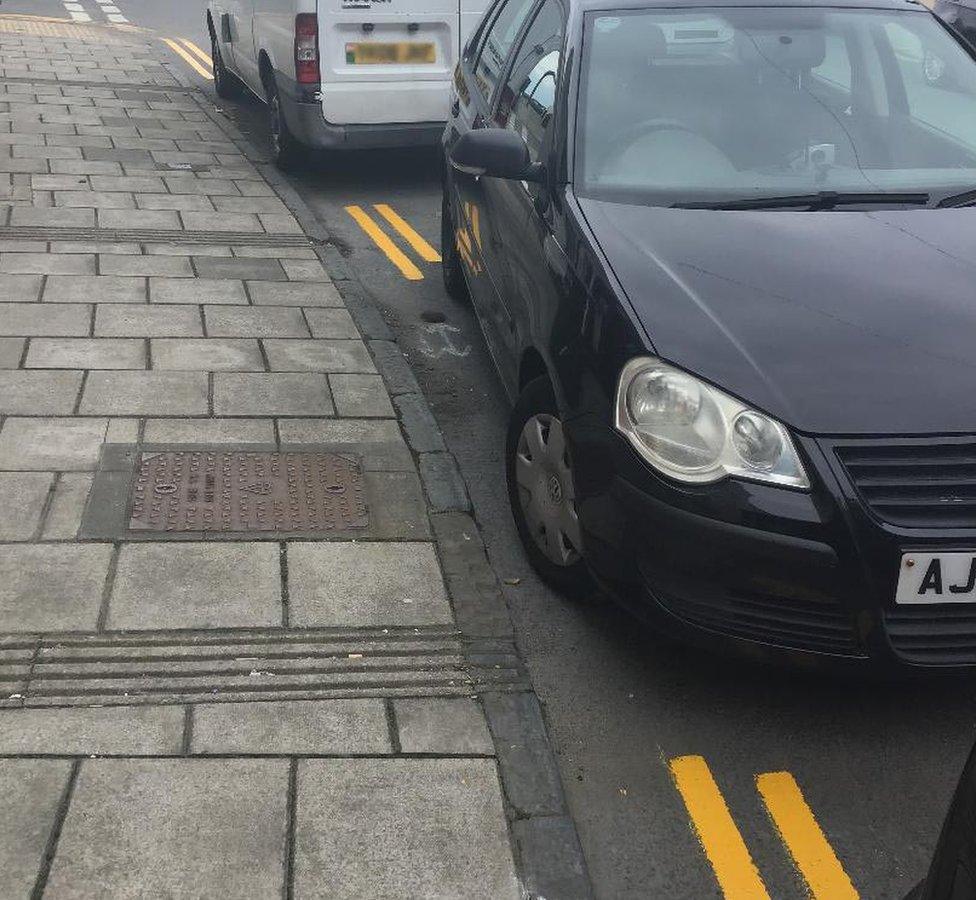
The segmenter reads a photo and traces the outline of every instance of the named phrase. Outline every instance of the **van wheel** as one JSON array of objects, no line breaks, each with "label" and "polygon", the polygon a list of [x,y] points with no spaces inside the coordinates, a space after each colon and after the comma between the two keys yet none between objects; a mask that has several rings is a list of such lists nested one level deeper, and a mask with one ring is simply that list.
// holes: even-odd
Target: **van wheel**
[{"label": "van wheel", "polygon": [[269,74],[265,83],[269,113],[270,140],[272,157],[272,161],[280,168],[284,170],[290,170],[298,164],[303,155],[303,149],[290,131],[283,113],[278,89],[273,76]]},{"label": "van wheel", "polygon": [[581,530],[576,507],[576,498],[572,467],[557,406],[549,380],[543,376],[532,381],[524,389],[511,413],[506,444],[506,471],[510,503],[519,536],[532,567],[546,583],[567,596],[578,600],[592,594],[594,585],[582,556]]},{"label": "van wheel", "polygon": [[455,229],[451,212],[447,186],[445,185],[442,198],[441,235],[442,275],[446,292],[453,299],[460,302],[464,302],[470,299],[460,256],[457,249]]},{"label": "van wheel", "polygon": [[211,55],[213,62],[214,85],[217,96],[223,99],[239,99],[243,93],[243,83],[225,67],[215,34],[211,33],[212,50]]}]

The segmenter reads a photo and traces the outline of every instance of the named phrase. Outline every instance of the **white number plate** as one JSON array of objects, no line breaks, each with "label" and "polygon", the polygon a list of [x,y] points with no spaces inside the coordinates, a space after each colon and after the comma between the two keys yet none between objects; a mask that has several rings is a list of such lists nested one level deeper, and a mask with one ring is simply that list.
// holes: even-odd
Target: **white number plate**
[{"label": "white number plate", "polygon": [[907,553],[903,554],[896,595],[896,603],[900,605],[920,604],[976,602],[976,552],[947,552],[943,553]]}]

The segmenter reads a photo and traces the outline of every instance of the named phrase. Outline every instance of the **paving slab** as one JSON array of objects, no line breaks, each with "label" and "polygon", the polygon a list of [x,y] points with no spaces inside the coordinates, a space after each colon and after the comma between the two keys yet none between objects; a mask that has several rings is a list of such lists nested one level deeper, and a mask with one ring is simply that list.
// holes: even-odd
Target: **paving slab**
[{"label": "paving slab", "polygon": [[274,339],[263,342],[271,371],[308,371],[332,373],[372,373],[376,371],[371,357],[364,343],[358,340],[291,340]]},{"label": "paving slab", "polygon": [[109,607],[108,627],[112,629],[221,628],[251,627],[280,625],[282,621],[281,588],[278,545],[274,543],[205,543],[173,542],[126,544],[122,548]]},{"label": "paving slab", "polygon": [[392,420],[322,419],[283,419],[278,424],[282,444],[293,443],[297,444],[308,443],[326,444],[337,443],[349,443],[392,444],[406,446],[396,421]]},{"label": "paving slab", "polygon": [[321,263],[318,259],[302,260],[291,260],[285,259],[280,262],[285,271],[289,280],[294,281],[323,282],[332,282]]},{"label": "paving slab", "polygon": [[287,549],[290,622],[298,626],[447,624],[452,622],[452,615],[432,544],[388,542],[330,542],[326,543],[291,543]]},{"label": "paving slab", "polygon": [[[97,306],[94,330],[95,335],[101,337],[133,336],[138,337],[190,337],[203,335],[199,308],[194,306],[165,306],[126,304]],[[1,316],[5,307],[0,307]]]},{"label": "paving slab", "polygon": [[118,706],[114,707],[45,708],[0,710],[0,754],[31,754],[36,753],[74,755],[110,754],[132,756],[181,753],[184,725],[184,710],[177,706]]},{"label": "paving slab", "polygon": [[41,287],[43,282],[43,276],[39,274],[22,274],[20,275],[0,275],[0,302],[32,302],[39,299]]},{"label": "paving slab", "polygon": [[[237,307],[203,306],[208,336],[223,337],[251,337],[266,338],[309,337],[309,331],[300,309],[257,309],[245,306]],[[0,316],[4,308],[0,307]]]},{"label": "paving slab", "polygon": [[82,191],[55,191],[54,196],[55,208],[80,209],[135,209],[135,202],[131,195],[123,193],[100,192],[88,190]]},{"label": "paving slab", "polygon": [[214,418],[208,419],[175,419],[148,419],[145,430],[145,442],[150,445],[264,444],[272,446],[275,442],[274,422],[269,419]]},{"label": "paving slab", "polygon": [[[182,225],[178,212],[172,211],[135,210],[98,210],[97,214],[98,222],[98,227],[105,229],[136,229],[169,230],[175,231],[182,230]],[[139,151],[101,151],[108,153],[133,153]]]},{"label": "paving slab", "polygon": [[393,753],[384,700],[377,699],[321,700],[282,702],[254,702],[243,704],[213,704],[196,706],[194,713],[191,751],[198,754],[321,754],[352,756]]},{"label": "paving slab", "polygon": [[31,539],[38,528],[53,480],[52,473],[24,473],[0,472],[0,541],[26,541]]},{"label": "paving slab", "polygon": [[81,402],[80,412],[85,415],[205,415],[209,411],[208,378],[205,373],[181,372],[94,371],[89,374]]},{"label": "paving slab", "polygon": [[359,417],[393,417],[395,414],[382,378],[378,375],[360,374],[330,374],[329,381],[334,397],[337,413],[342,416]]},{"label": "paving slab", "polygon": [[257,340],[247,339],[202,338],[198,339],[155,339],[151,341],[152,364],[154,369],[161,370],[217,371],[249,371],[264,372],[265,366]]},{"label": "paving slab", "polygon": [[0,632],[76,631],[95,630],[105,581],[113,548],[110,544],[0,544]]},{"label": "paving slab", "polygon": [[10,222],[11,226],[34,227],[65,227],[88,228],[95,227],[95,215],[93,209],[74,209],[30,207],[16,207],[12,210]]},{"label": "paving slab", "polygon": [[287,416],[332,415],[334,410],[326,376],[318,374],[269,373],[239,374],[217,373],[213,380],[214,411],[216,415],[271,416]]},{"label": "paving slab", "polygon": [[342,300],[332,283],[312,283],[260,281],[248,281],[248,288],[253,304],[261,306],[328,307],[342,307]]},{"label": "paving slab", "polygon": [[58,304],[44,305],[37,303],[25,303],[10,302],[0,304],[0,334],[7,336],[86,336],[91,332],[91,306],[87,304]]},{"label": "paving slab", "polygon": [[328,897],[332,900],[398,900],[403,897],[478,900],[515,900],[521,896],[512,860],[495,762],[481,759],[340,759],[299,761],[295,846],[295,895]]},{"label": "paving slab", "polygon": [[130,759],[84,760],[67,814],[45,893],[48,900],[71,898],[232,897],[236,900],[265,900],[283,895],[287,817],[288,762],[284,760]]},{"label": "paving slab", "polygon": [[52,369],[146,369],[145,341],[139,339],[111,338],[36,338],[31,341],[24,368]]},{"label": "paving slab", "polygon": [[468,698],[409,698],[394,700],[394,712],[401,748],[406,753],[441,754],[474,754],[493,755],[494,747],[484,714],[478,702]]},{"label": "paving slab", "polygon": [[0,370],[0,414],[15,415],[65,415],[72,414],[81,385],[82,373],[74,371],[60,371],[54,372],[40,371]]},{"label": "paving slab", "polygon": [[208,278],[170,278],[154,277],[149,280],[150,298],[153,303],[174,304],[220,304],[245,305],[249,302],[242,281]]},{"label": "paving slab", "polygon": [[307,309],[305,312],[312,336],[316,338],[351,339],[360,339],[360,334],[349,312],[343,308],[322,308],[320,309]]},{"label": "paving slab", "polygon": [[158,276],[174,278],[193,278],[194,274],[189,257],[149,255],[123,255],[99,254],[99,270],[102,274],[126,276]]},{"label": "paving slab", "polygon": [[209,212],[198,212],[188,211],[181,213],[185,229],[191,232],[200,232],[213,233],[222,231],[240,233],[263,233],[265,229],[256,215],[240,213]]},{"label": "paving slab", "polygon": [[214,211],[214,207],[208,196],[188,194],[148,193],[150,194],[136,194],[135,199],[137,208],[151,210],[201,211]]},{"label": "paving slab", "polygon": [[280,262],[276,259],[209,258],[203,257],[194,260],[199,276],[207,278],[249,280],[286,280],[285,272]]},{"label": "paving slab", "polygon": [[0,272],[7,274],[63,274],[94,275],[96,271],[94,254],[61,254],[0,252]]},{"label": "paving slab", "polygon": [[24,898],[32,896],[63,794],[67,785],[72,764],[71,760],[35,759],[0,759],[0,794],[3,798],[3,813],[0,817],[0,872],[2,872],[4,893],[11,898]]},{"label": "paving slab", "polygon": [[83,473],[65,473],[59,477],[46,519],[42,536],[44,540],[72,540],[76,538],[83,518],[84,510],[93,480],[91,475]]},{"label": "paving slab", "polygon": [[24,338],[4,337],[0,337],[0,369],[15,369],[19,367],[24,348],[26,342]]},{"label": "paving slab", "polygon": [[106,434],[107,420],[103,418],[56,418],[34,417],[24,418],[10,417],[5,420],[0,431],[0,469],[23,471],[29,470],[52,471],[79,470],[94,470],[97,465],[99,451]]},{"label": "paving slab", "polygon": [[70,303],[144,303],[146,299],[146,280],[141,277],[120,277],[103,274],[84,276],[49,276],[44,287],[43,300],[47,302]]}]

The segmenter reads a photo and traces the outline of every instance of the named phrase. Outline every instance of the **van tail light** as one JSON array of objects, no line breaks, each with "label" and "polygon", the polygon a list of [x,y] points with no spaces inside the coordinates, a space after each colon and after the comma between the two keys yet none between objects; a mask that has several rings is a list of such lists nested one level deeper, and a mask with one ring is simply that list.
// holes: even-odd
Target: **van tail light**
[{"label": "van tail light", "polygon": [[299,84],[313,84],[320,82],[318,31],[317,15],[313,13],[303,13],[296,16],[295,33],[295,57],[296,79]]}]

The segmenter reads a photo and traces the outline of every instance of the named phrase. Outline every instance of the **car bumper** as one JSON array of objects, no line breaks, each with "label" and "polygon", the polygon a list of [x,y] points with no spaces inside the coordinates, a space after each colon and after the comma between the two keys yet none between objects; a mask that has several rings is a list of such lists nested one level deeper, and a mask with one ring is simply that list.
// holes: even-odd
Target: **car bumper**
[{"label": "car bumper", "polygon": [[927,530],[924,535],[886,526],[874,518],[857,497],[827,445],[805,438],[799,444],[815,485],[809,493],[731,479],[712,486],[678,486],[654,474],[625,441],[605,426],[579,421],[567,426],[572,450],[586,560],[597,579],[639,615],[673,636],[704,646],[734,648],[748,655],[878,669],[969,669],[976,665],[976,605],[896,607],[893,598],[903,551],[976,548],[976,535]]}]

